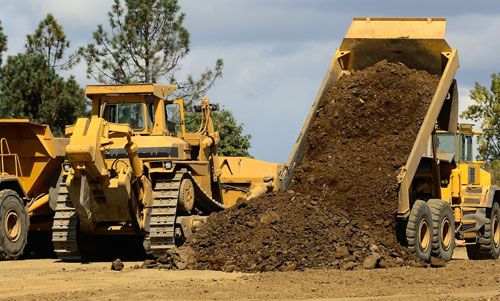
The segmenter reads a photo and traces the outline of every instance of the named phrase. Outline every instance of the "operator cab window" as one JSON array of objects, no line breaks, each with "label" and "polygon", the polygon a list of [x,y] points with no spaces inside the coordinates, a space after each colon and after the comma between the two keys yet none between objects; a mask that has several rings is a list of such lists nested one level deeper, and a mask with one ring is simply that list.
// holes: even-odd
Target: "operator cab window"
[{"label": "operator cab window", "polygon": [[456,135],[452,133],[439,133],[434,136],[438,138],[435,140],[436,146],[438,150],[444,153],[454,154],[452,155],[455,156],[456,139]]},{"label": "operator cab window", "polygon": [[179,105],[174,103],[169,103],[171,104],[166,104],[165,109],[166,119],[168,132],[171,133],[176,133],[181,132],[181,118],[180,107]]},{"label": "operator cab window", "polygon": [[144,106],[140,103],[121,103],[119,104],[106,104],[103,116],[107,121],[115,123],[123,123],[128,124],[136,131],[144,131],[144,115],[143,110]]},{"label": "operator cab window", "polygon": [[473,161],[473,143],[472,136],[468,135],[460,135],[460,147],[459,145],[460,157],[461,161],[465,162],[469,162]]}]

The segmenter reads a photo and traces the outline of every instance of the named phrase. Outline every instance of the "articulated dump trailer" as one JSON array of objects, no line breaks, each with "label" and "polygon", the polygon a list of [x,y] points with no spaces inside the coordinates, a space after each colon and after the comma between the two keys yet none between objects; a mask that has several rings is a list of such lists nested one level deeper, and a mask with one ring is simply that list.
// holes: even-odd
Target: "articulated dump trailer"
[{"label": "articulated dump trailer", "polygon": [[50,206],[51,195],[55,196],[57,182],[61,169],[61,164],[64,160],[64,148],[68,139],[60,138],[54,138],[48,126],[31,123],[27,120],[17,119],[18,120],[2,119],[0,125],[0,259],[14,259],[23,254],[29,241],[30,250],[46,255],[51,253],[50,236],[54,212]]},{"label": "articulated dump trailer", "polygon": [[400,167],[400,172],[394,180],[399,183],[399,199],[397,213],[397,232],[402,244],[406,244],[420,259],[428,260],[432,255],[447,260],[451,259],[456,238],[465,241],[470,259],[498,258],[500,251],[500,191],[491,184],[491,176],[483,167],[482,162],[473,162],[472,145],[472,125],[458,125],[458,101],[457,84],[454,78],[459,66],[457,50],[449,46],[445,39],[446,20],[442,18],[355,18],[333,58],[290,156],[279,177],[279,188],[285,191],[290,184],[296,167],[301,161],[305,142],[323,98],[341,76],[348,76],[352,71],[363,69],[383,60],[403,63],[410,68],[424,70],[431,74],[440,76],[440,80],[405,165]]}]

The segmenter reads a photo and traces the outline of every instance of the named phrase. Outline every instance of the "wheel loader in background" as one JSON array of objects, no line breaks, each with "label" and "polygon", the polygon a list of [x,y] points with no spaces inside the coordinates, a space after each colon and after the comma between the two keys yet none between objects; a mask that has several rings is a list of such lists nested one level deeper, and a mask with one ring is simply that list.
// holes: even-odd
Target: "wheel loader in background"
[{"label": "wheel loader in background", "polygon": [[450,47],[444,38],[445,34],[446,18],[354,18],[339,48],[335,53],[291,154],[284,168],[279,171],[279,188],[285,191],[290,184],[295,168],[301,161],[306,138],[315,118],[322,99],[340,77],[348,75],[353,71],[371,66],[382,60],[404,63],[408,67],[426,71],[440,76],[440,80],[406,163],[395,179],[399,184],[399,200],[397,212],[397,231],[402,243],[407,244],[416,256],[424,260],[434,256],[447,260],[451,259],[456,239],[464,239],[470,259],[498,258],[500,253],[500,189],[491,185],[491,174],[484,169],[484,163],[473,161],[472,146],[472,125],[458,124],[458,89],[454,77],[459,65],[457,50]]},{"label": "wheel loader in background", "polygon": [[[101,238],[126,237],[140,241],[146,253],[158,256],[164,254],[166,250],[182,243],[185,238],[191,235],[210,213],[220,211],[235,204],[239,198],[250,199],[276,189],[279,165],[244,157],[223,157],[217,155],[217,145],[220,139],[213,125],[212,111],[218,108],[206,96],[196,108],[201,120],[199,130],[193,133],[186,131],[183,100],[178,99],[168,100],[177,87],[171,85],[151,84],[135,85],[111,85],[87,86],[86,94],[92,101],[92,118],[79,118],[74,125],[66,127],[66,134],[69,139],[55,212],[52,238],[55,252],[59,258],[66,259],[78,256],[86,259],[93,251],[100,252],[97,239]],[[126,248],[134,247],[130,243]]]},{"label": "wheel loader in background", "polygon": [[41,256],[51,256],[51,234],[52,220],[54,213],[50,206],[50,199],[55,197],[56,187],[64,157],[64,148],[67,142],[66,138],[54,138],[48,126],[31,123],[27,120],[17,119],[18,120],[2,119],[0,123],[0,259],[14,259],[25,253],[33,251]]}]

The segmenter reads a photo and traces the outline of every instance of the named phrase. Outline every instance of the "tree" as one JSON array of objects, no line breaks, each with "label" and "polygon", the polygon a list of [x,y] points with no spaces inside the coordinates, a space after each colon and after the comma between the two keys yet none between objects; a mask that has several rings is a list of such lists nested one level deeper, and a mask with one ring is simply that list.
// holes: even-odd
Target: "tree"
[{"label": "tree", "polygon": [[1,21],[0,22],[0,66],[2,63],[2,57],[3,53],[7,50],[7,38],[5,34],[3,33],[3,29]]},{"label": "tree", "polygon": [[485,87],[476,82],[474,88],[470,93],[470,97],[475,103],[471,105],[462,113],[462,117],[473,120],[475,122],[481,122],[481,128],[483,133],[479,138],[479,158],[486,161],[500,160],[500,74],[491,74],[491,85],[489,90]]},{"label": "tree", "polygon": [[56,73],[56,69],[71,67],[71,60],[65,63],[60,63],[70,43],[61,27],[53,15],[49,14],[41,22],[33,34],[27,35],[25,47],[26,52],[8,57],[7,62],[0,70],[0,92],[2,96],[0,103],[0,116],[10,118],[26,118],[39,123],[48,124],[56,135],[63,134],[66,125],[75,122],[76,118],[86,115],[87,101],[83,91],[72,75],[67,81]]},{"label": "tree", "polygon": [[[220,138],[219,144],[217,146],[218,154],[224,156],[236,156],[251,157],[249,150],[251,146],[251,135],[243,134],[243,124],[238,123],[231,111],[221,108],[220,111],[211,112],[215,128],[218,130]],[[186,127],[187,131],[193,132],[198,129],[200,122],[200,115],[192,110],[186,112],[185,117]]]},{"label": "tree", "polygon": [[218,59],[213,70],[208,69],[196,79],[190,74],[185,81],[179,81],[174,74],[179,69],[180,61],[188,55],[190,50],[190,34],[183,24],[186,15],[181,12],[177,0],[146,0],[142,1],[126,0],[115,0],[110,12],[108,13],[110,33],[106,31],[102,25],[98,25],[97,29],[93,34],[94,42],[80,48],[80,53],[85,59],[87,63],[87,76],[103,83],[146,83],[157,82],[164,78],[170,82],[179,86],[178,96],[186,99],[188,104],[204,95],[222,73],[223,61]]},{"label": "tree", "polygon": [[48,124],[56,135],[62,134],[66,125],[73,123],[77,118],[86,114],[87,101],[83,91],[72,76],[67,80],[56,74],[43,55],[34,53],[26,53],[8,57],[7,62],[1,70],[0,83],[0,89],[2,97],[0,103],[0,115],[4,118],[26,118],[39,123]]},{"label": "tree", "polygon": [[[93,42],[79,49],[79,53],[85,60],[87,64],[87,76],[103,83],[147,83],[165,80],[178,86],[178,90],[174,96],[185,99],[188,110],[186,117],[192,130],[198,128],[194,123],[197,119],[195,114],[189,111],[193,104],[204,96],[222,74],[223,62],[221,58],[217,60],[213,69],[207,69],[197,77],[190,75],[183,81],[178,80],[176,73],[180,67],[182,59],[189,55],[190,37],[188,30],[183,25],[185,15],[181,10],[177,0],[145,0],[141,1],[125,0],[115,0],[108,15],[110,31],[106,31],[102,25],[98,25],[97,29],[93,34]],[[250,135],[242,135],[243,125],[237,123],[230,111],[224,110],[214,114],[214,120],[222,138],[218,148],[220,154],[248,156],[248,150],[250,146]]]},{"label": "tree", "polygon": [[492,176],[492,184],[496,185],[500,185],[500,160],[496,160],[488,163],[488,167],[490,168]]},{"label": "tree", "polygon": [[61,61],[64,57],[64,53],[70,47],[70,42],[67,38],[62,27],[58,22],[53,15],[49,13],[39,24],[38,27],[33,34],[28,34],[25,46],[27,53],[37,53],[43,55],[49,64],[53,69],[67,69],[73,66],[77,61],[77,56],[73,55],[65,62],[61,64]]},{"label": "tree", "polygon": [[231,112],[223,108],[220,112],[214,112],[214,123],[216,128],[219,132],[221,139],[218,145],[218,151],[219,155],[228,156],[239,156],[250,157],[249,149],[251,145],[250,141],[251,139],[251,135],[243,135],[243,125],[237,122],[235,118]]}]

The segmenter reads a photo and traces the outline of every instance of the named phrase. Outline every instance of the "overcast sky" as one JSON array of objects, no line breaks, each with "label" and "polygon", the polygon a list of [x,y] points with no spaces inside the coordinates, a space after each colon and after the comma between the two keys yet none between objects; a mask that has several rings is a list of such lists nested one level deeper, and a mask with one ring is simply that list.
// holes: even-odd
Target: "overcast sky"
[{"label": "overcast sky", "polygon": [[[338,46],[353,17],[444,17],[448,18],[447,39],[450,45],[459,51],[461,66],[457,76],[459,83],[462,109],[468,102],[468,91],[476,81],[489,86],[490,73],[500,72],[500,1],[463,0],[447,1],[409,1],[399,0],[383,1],[283,0],[180,0],[181,7],[187,15],[185,26],[190,30],[192,40],[190,56],[183,61],[184,68],[181,72],[197,74],[208,66],[212,66],[217,58],[223,58],[225,64],[223,76],[209,94],[212,101],[220,103],[233,112],[239,121],[245,123],[245,132],[252,135],[252,153],[256,158],[274,161],[285,161],[301,127],[333,53]],[[62,25],[74,47],[87,43],[98,24],[107,24],[107,13],[113,1],[107,0],[0,0],[0,18],[8,38],[9,55],[23,50],[26,34],[33,32],[39,22],[47,13],[52,12]],[[82,63],[71,71],[83,85],[93,82],[85,77],[85,67]]]}]

